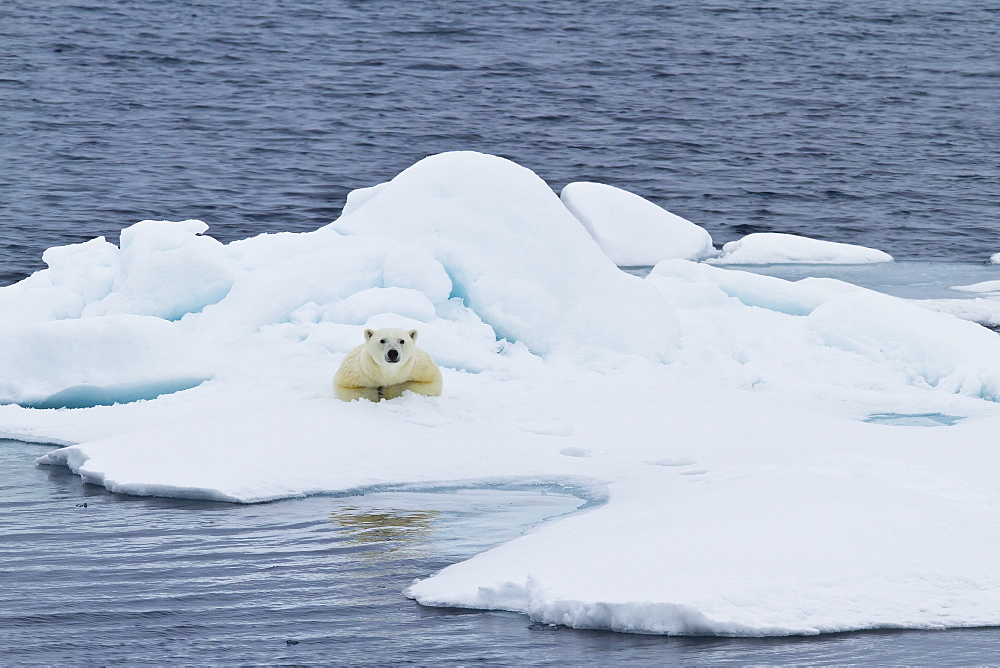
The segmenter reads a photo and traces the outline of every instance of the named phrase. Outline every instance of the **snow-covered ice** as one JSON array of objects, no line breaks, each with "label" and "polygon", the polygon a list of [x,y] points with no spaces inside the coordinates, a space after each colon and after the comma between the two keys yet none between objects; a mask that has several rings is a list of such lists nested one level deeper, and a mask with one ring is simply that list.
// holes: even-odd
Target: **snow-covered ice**
[{"label": "snow-covered ice", "polygon": [[960,291],[974,293],[996,294],[1000,294],[1000,280],[991,280],[963,286],[954,286],[953,289]]},{"label": "snow-covered ice", "polygon": [[[101,239],[45,252],[47,268],[0,293],[0,436],[63,444],[39,461],[64,465],[111,491],[247,502],[348,491],[557,484],[602,501],[414,583],[407,594],[424,604],[514,610],[549,623],[650,633],[753,635],[809,634],[871,628],[936,628],[1000,624],[1000,450],[1000,338],[980,325],[829,277],[791,281],[675,258],[662,260],[644,280],[619,270],[552,190],[531,171],[501,158],[460,151],[426,158],[387,183],[353,194],[342,218],[314,232],[269,234],[227,244],[213,241],[202,222],[145,221],[123,231],[120,248]],[[445,373],[442,397],[408,396],[380,404],[335,401],[330,380],[344,354],[361,341],[363,327],[413,327]]]},{"label": "snow-covered ice", "polygon": [[819,264],[858,264],[890,262],[894,259],[883,251],[855,245],[813,239],[796,235],[780,233],[753,233],[742,238],[725,244],[719,257],[709,259],[711,263],[723,265],[740,264],[744,265],[794,263]]},{"label": "snow-covered ice", "polygon": [[962,319],[978,323],[992,329],[1000,328],[1000,299],[994,298],[977,298],[973,299],[935,299],[913,300],[927,309],[949,314]]},{"label": "snow-covered ice", "polygon": [[664,259],[701,260],[716,255],[711,237],[706,230],[664,209],[636,194],[604,184],[588,182],[575,182],[564,186],[560,195],[562,202],[581,222],[608,256],[619,266],[634,266],[653,265]]},{"label": "snow-covered ice", "polygon": [[936,311],[950,314],[962,319],[972,321],[994,329],[1000,328],[1000,280],[989,280],[966,285],[952,286],[951,289],[974,297],[972,298],[950,298],[922,299],[914,301],[926,308]]}]

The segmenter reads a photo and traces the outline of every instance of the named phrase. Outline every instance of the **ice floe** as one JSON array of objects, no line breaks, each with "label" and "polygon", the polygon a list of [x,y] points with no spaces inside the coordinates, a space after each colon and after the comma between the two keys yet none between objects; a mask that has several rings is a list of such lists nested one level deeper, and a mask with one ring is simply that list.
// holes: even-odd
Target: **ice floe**
[{"label": "ice floe", "polygon": [[796,235],[779,233],[754,233],[735,241],[729,242],[723,246],[721,256],[708,260],[715,264],[770,264],[793,263],[824,264],[858,264],[890,262],[894,259],[885,252],[867,247],[808,238]]},{"label": "ice floe", "polygon": [[[791,281],[675,258],[660,261],[645,279],[620,271],[564,203],[533,172],[501,158],[462,151],[427,158],[386,183],[353,195],[341,219],[314,232],[269,234],[227,244],[213,241],[202,222],[145,221],[123,231],[120,248],[101,239],[45,252],[47,268],[0,293],[0,436],[64,444],[43,457],[113,491],[246,502],[350,491],[556,484],[601,501],[415,583],[407,593],[424,604],[520,611],[542,622],[647,633],[749,635],[809,634],[872,628],[936,628],[1000,624],[1000,487],[996,485],[1000,415],[1000,337],[975,324],[830,277]],[[442,397],[409,395],[379,404],[335,401],[330,380],[344,354],[360,342],[364,327],[414,327],[445,375]]]},{"label": "ice floe", "polygon": [[973,293],[996,294],[1000,294],[1000,280],[992,280],[990,281],[985,281],[969,285],[959,286],[954,286],[952,289],[960,291]]}]

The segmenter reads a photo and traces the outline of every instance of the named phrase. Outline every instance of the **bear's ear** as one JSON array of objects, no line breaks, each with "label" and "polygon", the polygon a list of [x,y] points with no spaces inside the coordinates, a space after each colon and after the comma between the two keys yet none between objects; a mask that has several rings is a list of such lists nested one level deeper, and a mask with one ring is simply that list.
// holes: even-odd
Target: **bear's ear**
[{"label": "bear's ear", "polygon": [[370,329],[365,329],[364,332],[365,339],[366,341],[370,339],[371,339],[374,334],[374,330]]},{"label": "bear's ear", "polygon": [[409,336],[414,343],[417,339],[418,333],[419,332],[415,329],[409,331]]}]

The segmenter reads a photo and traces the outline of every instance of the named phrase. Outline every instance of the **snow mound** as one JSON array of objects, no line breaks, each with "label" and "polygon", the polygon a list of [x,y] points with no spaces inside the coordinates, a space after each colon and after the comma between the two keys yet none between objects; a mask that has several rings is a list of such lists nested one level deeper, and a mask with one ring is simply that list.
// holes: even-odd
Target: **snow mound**
[{"label": "snow mound", "polygon": [[829,346],[853,351],[899,373],[911,384],[979,397],[993,401],[1000,401],[1000,337],[977,324],[931,311],[901,300],[869,291],[859,291],[841,296],[820,306],[809,315],[809,324]]},{"label": "snow mound", "polygon": [[82,312],[83,317],[125,313],[155,316],[169,320],[178,320],[186,314],[201,311],[205,306],[216,303],[225,297],[234,282],[236,263],[227,257],[222,244],[211,237],[201,236],[209,226],[198,219],[178,222],[148,220],[135,224],[121,233],[119,268],[108,295],[104,299],[88,304]]},{"label": "snow mound", "polygon": [[714,264],[769,264],[792,263],[823,264],[859,264],[889,262],[893,260],[891,256],[879,250],[848,244],[813,239],[795,235],[779,233],[755,233],[746,236],[739,240],[726,243],[723,247],[721,256],[707,260]]},{"label": "snow mound", "polygon": [[191,220],[176,222],[146,220],[121,231],[121,248],[109,243],[102,237],[80,244],[50,249],[42,256],[49,268],[0,291],[0,324],[30,323],[50,320],[118,314],[150,315],[169,320],[177,320],[189,313],[195,313],[225,297],[234,282],[237,267],[221,243],[211,237],[201,236],[209,227],[201,221]]},{"label": "snow mound", "polygon": [[560,196],[563,203],[583,225],[604,251],[619,266],[652,265],[661,260],[668,259],[702,260],[716,254],[711,237],[706,230],[633,193],[608,185],[589,182],[573,182],[564,187]]},{"label": "snow mound", "polygon": [[531,349],[544,354],[578,343],[591,344],[663,360],[675,344],[678,326],[672,310],[655,289],[639,279],[618,270],[543,181],[531,171],[502,158],[467,152],[456,152],[429,157],[407,169],[337,221],[333,228],[342,234],[406,242],[424,248],[443,265],[454,285],[452,295],[461,298],[505,339],[523,342]]},{"label": "snow mound", "polygon": [[44,252],[43,259],[48,267],[15,284],[0,288],[0,326],[21,324],[79,317],[85,305],[103,299],[111,290],[119,270],[119,248],[100,237],[84,243],[52,248]]}]

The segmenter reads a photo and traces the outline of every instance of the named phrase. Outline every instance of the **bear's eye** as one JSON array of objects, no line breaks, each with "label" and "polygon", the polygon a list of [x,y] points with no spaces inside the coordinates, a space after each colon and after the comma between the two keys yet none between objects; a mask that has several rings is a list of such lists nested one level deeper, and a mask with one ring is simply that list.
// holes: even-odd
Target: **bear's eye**
[{"label": "bear's eye", "polygon": [[380,344],[385,344],[386,342],[386,340],[385,339],[381,339],[380,342]]},{"label": "bear's eye", "polygon": [[404,340],[399,340],[399,343],[401,346],[405,344]]}]

